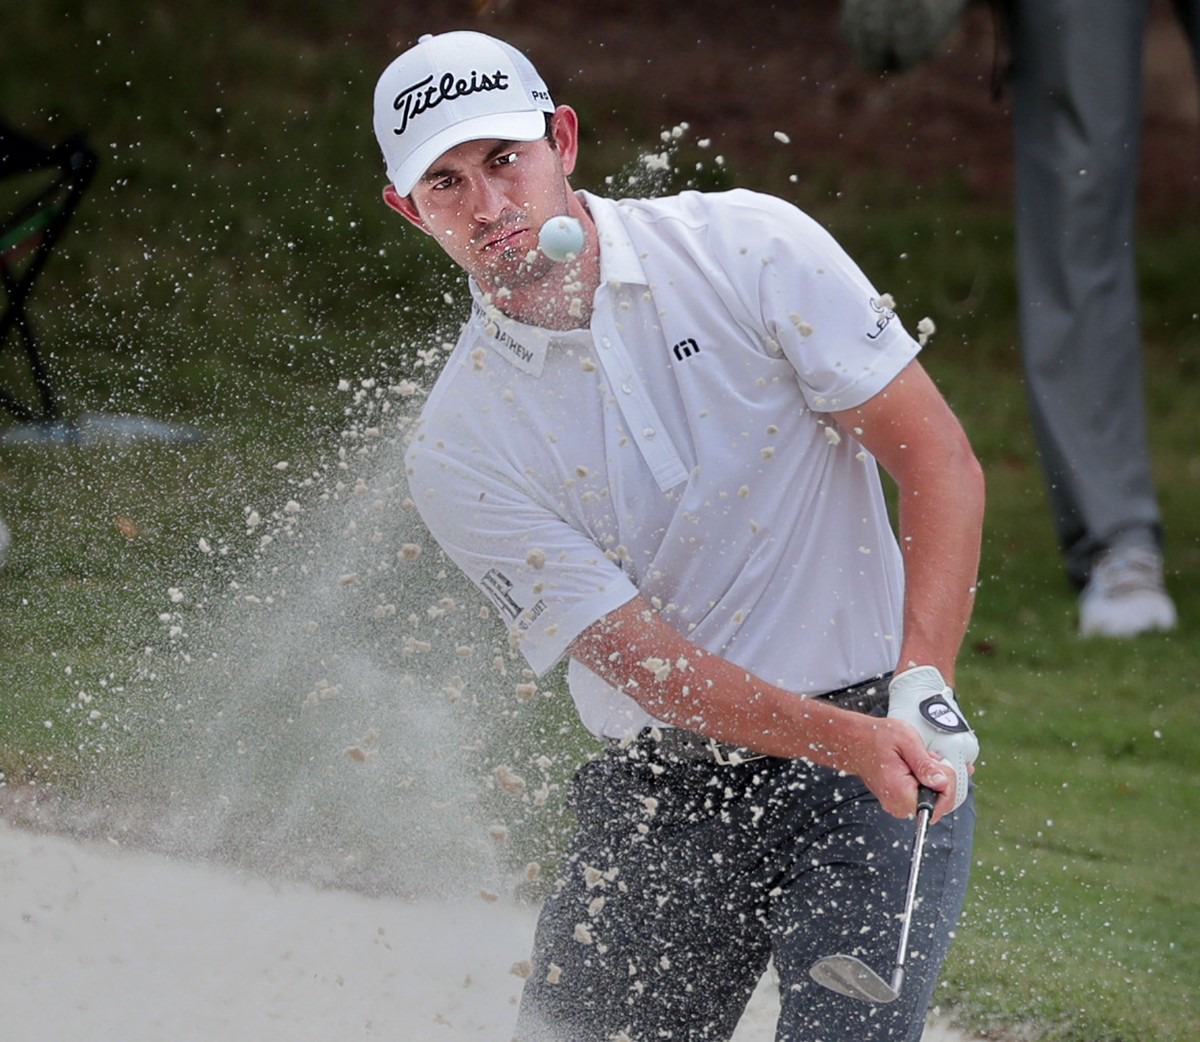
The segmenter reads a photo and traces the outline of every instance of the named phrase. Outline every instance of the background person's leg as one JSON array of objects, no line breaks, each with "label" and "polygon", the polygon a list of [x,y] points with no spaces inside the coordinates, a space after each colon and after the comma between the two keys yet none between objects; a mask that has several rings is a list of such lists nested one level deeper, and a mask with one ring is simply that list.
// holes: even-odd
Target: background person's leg
[{"label": "background person's leg", "polygon": [[1148,5],[1144,0],[1012,0],[1013,102],[1021,334],[1034,425],[1054,521],[1072,580],[1085,583],[1095,554],[1118,540],[1158,543],[1160,517],[1150,471],[1143,398],[1140,324],[1134,250],[1137,178],[1140,146],[1142,54]]}]

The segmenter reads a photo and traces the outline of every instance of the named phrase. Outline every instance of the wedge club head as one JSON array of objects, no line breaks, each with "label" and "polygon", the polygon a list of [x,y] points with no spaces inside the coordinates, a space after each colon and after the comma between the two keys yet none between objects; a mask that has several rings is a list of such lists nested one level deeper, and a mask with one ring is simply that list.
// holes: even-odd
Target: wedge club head
[{"label": "wedge club head", "polygon": [[842,954],[835,954],[821,959],[810,968],[810,975],[818,984],[848,997],[872,1003],[883,1004],[892,1002],[899,996],[899,986],[890,985],[861,960],[853,956]]}]

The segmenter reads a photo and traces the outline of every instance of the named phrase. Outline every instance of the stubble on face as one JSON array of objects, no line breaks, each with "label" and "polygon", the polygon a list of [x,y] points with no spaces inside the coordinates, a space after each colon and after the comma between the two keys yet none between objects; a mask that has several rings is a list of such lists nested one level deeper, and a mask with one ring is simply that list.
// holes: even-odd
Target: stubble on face
[{"label": "stubble on face", "polygon": [[[479,284],[490,292],[502,290],[512,293],[536,286],[552,275],[558,266],[536,247],[536,240],[540,223],[525,211],[517,211],[483,229],[474,239],[471,246],[481,261],[479,267],[471,273]],[[505,238],[513,238],[512,243],[505,242]],[[561,206],[566,206],[565,198]]]},{"label": "stubble on face", "polygon": [[478,231],[465,246],[466,263],[459,261],[494,305],[511,317],[528,324],[557,329],[574,328],[585,323],[590,310],[590,295],[584,301],[580,278],[583,264],[579,261],[564,263],[550,259],[537,246],[537,234],[544,220],[569,212],[566,187],[551,204],[537,207],[535,215],[532,209],[516,208]]}]

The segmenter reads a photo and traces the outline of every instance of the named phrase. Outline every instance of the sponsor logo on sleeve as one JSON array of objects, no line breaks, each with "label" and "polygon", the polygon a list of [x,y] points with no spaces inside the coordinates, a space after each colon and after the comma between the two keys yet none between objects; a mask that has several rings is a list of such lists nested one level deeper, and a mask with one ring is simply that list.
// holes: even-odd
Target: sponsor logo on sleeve
[{"label": "sponsor logo on sleeve", "polygon": [[546,609],[545,601],[540,599],[529,609],[523,608],[513,597],[513,582],[499,569],[492,568],[480,579],[480,587],[500,614],[520,631],[528,630],[532,624]]},{"label": "sponsor logo on sleeve", "polygon": [[896,316],[895,310],[875,298],[871,298],[869,302],[871,309],[877,316],[873,331],[866,334],[868,339],[877,339]]},{"label": "sponsor logo on sleeve", "polygon": [[498,569],[491,569],[483,577],[480,583],[481,588],[491,601],[497,611],[511,622],[515,621],[523,609],[513,598],[511,593],[513,586],[512,582]]}]

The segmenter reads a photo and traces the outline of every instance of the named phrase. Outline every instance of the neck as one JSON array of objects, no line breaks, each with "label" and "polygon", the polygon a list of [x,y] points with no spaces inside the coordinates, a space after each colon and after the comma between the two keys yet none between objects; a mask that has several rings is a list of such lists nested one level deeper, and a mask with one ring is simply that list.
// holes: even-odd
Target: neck
[{"label": "neck", "polygon": [[544,275],[516,288],[480,284],[493,304],[508,317],[525,324],[551,330],[562,331],[586,327],[590,322],[593,298],[599,283],[599,250],[592,238],[583,254],[565,263],[556,263],[546,269]]}]

